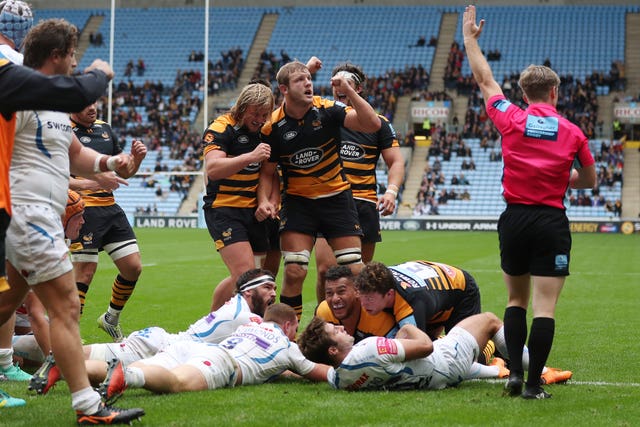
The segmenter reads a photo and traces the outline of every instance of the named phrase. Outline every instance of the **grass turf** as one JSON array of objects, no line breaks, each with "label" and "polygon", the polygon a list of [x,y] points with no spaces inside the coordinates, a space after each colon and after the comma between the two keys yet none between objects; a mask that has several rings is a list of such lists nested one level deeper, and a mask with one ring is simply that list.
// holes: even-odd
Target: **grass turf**
[{"label": "grass turf", "polygon": [[[350,393],[334,391],[326,384],[313,384],[303,381],[281,380],[271,384],[201,392],[159,396],[143,390],[128,390],[117,404],[124,407],[143,407],[148,414],[141,420],[144,425],[167,426],[252,425],[374,426],[442,424],[448,425],[545,426],[579,423],[584,426],[631,426],[640,424],[640,407],[636,404],[640,389],[640,373],[637,368],[637,358],[640,351],[636,306],[640,298],[640,236],[573,234],[571,272],[558,304],[556,335],[548,365],[573,370],[574,376],[569,384],[546,386],[554,398],[540,402],[501,397],[503,381],[475,381],[464,383],[457,388],[434,392],[423,391]],[[121,320],[125,333],[150,325],[159,325],[172,332],[182,330],[208,311],[214,286],[227,273],[205,230],[137,229],[144,267],[138,287],[123,313]],[[440,261],[463,268],[473,274],[481,288],[483,308],[502,316],[506,297],[500,270],[496,234],[489,232],[386,232],[374,258],[388,264],[417,259]],[[25,383],[2,382],[0,387],[14,396],[27,399],[27,407],[0,409],[0,425],[15,426],[48,425],[74,425],[67,385],[62,381],[46,396],[36,396],[27,392]],[[86,342],[104,342],[109,337],[96,327],[95,319],[106,309],[116,268],[101,254],[101,263],[89,293],[80,328]],[[303,324],[309,321],[315,307],[315,270],[311,265],[305,286]]]}]

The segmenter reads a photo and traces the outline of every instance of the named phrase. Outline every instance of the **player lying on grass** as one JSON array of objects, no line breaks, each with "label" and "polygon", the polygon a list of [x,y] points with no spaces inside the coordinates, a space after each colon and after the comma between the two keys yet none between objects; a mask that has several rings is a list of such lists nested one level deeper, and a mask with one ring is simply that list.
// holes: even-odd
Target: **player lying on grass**
[{"label": "player lying on grass", "polygon": [[404,389],[441,389],[451,386],[455,386],[468,377],[472,366],[476,362],[479,352],[499,330],[502,322],[492,313],[486,312],[466,318],[457,325],[443,338],[432,341],[427,334],[409,323],[401,327],[395,339],[380,337],[368,337],[354,345],[354,338],[346,333],[342,326],[330,324],[315,316],[298,339],[299,346],[304,355],[312,361],[331,365],[328,375],[328,381],[334,388],[355,391],[359,390]]},{"label": "player lying on grass", "polygon": [[[381,262],[371,262],[366,264],[354,280],[361,304],[369,316],[375,316],[382,312],[392,313],[398,326],[413,324],[429,335],[432,340],[436,340],[444,333],[448,334],[460,321],[481,312],[481,302],[480,291],[475,279],[469,272],[440,262],[417,260],[387,267]],[[509,361],[502,322],[495,338],[480,355],[480,362],[485,365],[491,360],[492,348],[497,348],[500,357]],[[544,367],[541,377],[541,384],[548,384],[568,381],[573,372]],[[522,365],[529,367],[529,353],[525,346],[522,355]],[[484,368],[478,365],[478,377],[489,377],[491,372],[483,373]],[[510,374],[503,369],[499,377]],[[496,358],[496,363],[500,366],[505,364]]]},{"label": "player lying on grass", "polygon": [[[185,331],[172,334],[159,327],[149,327],[132,333],[120,343],[99,343],[84,346],[85,362],[91,383],[97,384],[104,380],[107,372],[107,362],[117,358],[127,365],[139,360],[151,357],[173,342],[187,340],[208,343],[218,343],[231,335],[238,326],[251,322],[260,323],[267,307],[275,302],[276,290],[275,278],[268,271],[261,269],[252,269],[241,275],[236,284],[236,295],[219,309],[208,314],[193,324]],[[29,386],[40,394],[45,394],[60,378],[60,373],[55,364],[54,356],[50,355],[36,372]]]},{"label": "player lying on grass", "polygon": [[106,402],[114,402],[128,387],[143,388],[158,393],[175,393],[266,383],[288,370],[314,381],[326,381],[329,366],[312,362],[306,359],[293,341],[297,332],[298,322],[294,309],[284,303],[270,305],[266,312],[262,323],[251,323],[241,326],[228,338],[218,344],[211,344],[188,341],[176,341],[152,358],[140,360],[126,367],[118,360],[111,362],[105,381],[98,387]]}]

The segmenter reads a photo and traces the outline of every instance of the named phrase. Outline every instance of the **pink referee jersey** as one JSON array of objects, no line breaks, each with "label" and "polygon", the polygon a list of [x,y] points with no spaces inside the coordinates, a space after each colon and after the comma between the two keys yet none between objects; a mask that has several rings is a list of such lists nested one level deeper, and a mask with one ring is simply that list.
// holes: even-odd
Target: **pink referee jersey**
[{"label": "pink referee jersey", "polygon": [[594,160],[588,145],[588,140],[579,128],[557,113],[554,107],[545,103],[532,104],[525,110],[510,102],[502,95],[497,95],[490,98],[487,104],[487,113],[502,135],[502,153],[504,161],[504,168],[502,182],[505,201],[509,204],[542,205],[565,209],[563,201],[569,184],[570,172],[575,159],[577,168],[592,166]]}]

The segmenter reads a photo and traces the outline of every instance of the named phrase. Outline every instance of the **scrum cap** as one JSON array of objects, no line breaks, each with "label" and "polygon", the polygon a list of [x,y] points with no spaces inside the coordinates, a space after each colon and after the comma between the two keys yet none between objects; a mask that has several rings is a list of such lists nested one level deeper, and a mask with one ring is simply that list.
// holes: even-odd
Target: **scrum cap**
[{"label": "scrum cap", "polygon": [[24,39],[33,24],[33,17],[32,12],[27,3],[17,0],[4,0],[0,2],[0,33],[14,42],[16,50],[20,50]]}]

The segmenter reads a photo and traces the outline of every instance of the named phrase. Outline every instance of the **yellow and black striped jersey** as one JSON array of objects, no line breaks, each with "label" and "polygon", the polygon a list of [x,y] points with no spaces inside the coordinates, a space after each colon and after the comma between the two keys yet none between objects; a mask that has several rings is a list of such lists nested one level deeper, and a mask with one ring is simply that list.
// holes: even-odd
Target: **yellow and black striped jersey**
[{"label": "yellow and black striped jersey", "polygon": [[[97,120],[89,127],[84,126],[71,120],[73,130],[77,138],[84,146],[92,149],[102,154],[110,156],[122,153],[123,149],[118,143],[109,124],[101,120]],[[112,191],[102,189],[97,191],[83,190],[78,192],[81,194],[86,207],[101,206],[110,206],[116,203]],[[77,180],[83,178],[76,176]]]},{"label": "yellow and black striped jersey", "polygon": [[379,115],[381,122],[381,127],[376,133],[368,133],[356,132],[343,127],[341,131],[341,143],[340,154],[347,179],[351,186],[354,198],[377,203],[377,190],[376,167],[382,150],[399,146],[396,133],[391,124],[385,117]]},{"label": "yellow and black striped jersey", "polygon": [[462,270],[445,264],[427,261],[410,261],[405,263],[389,267],[396,281],[396,294],[394,310],[394,316],[398,322],[413,313],[417,326],[424,330],[430,325],[436,325],[447,321],[464,296],[467,288],[467,280]]},{"label": "yellow and black striped jersey", "polygon": [[343,104],[316,96],[313,99],[313,105],[300,121],[285,114],[286,104],[273,111],[271,122],[265,125],[262,130],[264,139],[271,145],[271,162],[276,162],[281,166],[285,193],[312,199],[332,196],[350,188],[343,170],[339,154],[340,142],[340,130],[344,123],[347,107]]},{"label": "yellow and black striped jersey", "polygon": [[[395,337],[397,330],[395,318],[390,314],[383,311],[374,315],[369,314],[361,306],[360,314],[353,336],[356,343],[367,337],[374,336],[386,337],[391,338]],[[342,325],[341,321],[334,316],[326,300],[320,303],[316,310],[315,315],[330,323],[337,325]]]},{"label": "yellow and black striped jersey", "polygon": [[[260,163],[252,163],[238,172],[219,180],[209,180],[206,193],[203,199],[206,207],[223,207],[253,208],[257,206],[257,199],[256,194],[259,178]],[[259,133],[250,133],[232,118],[230,114],[224,114],[212,122],[203,134],[203,151],[205,155],[212,150],[221,150],[229,157],[235,157],[253,151],[261,142]]]}]

